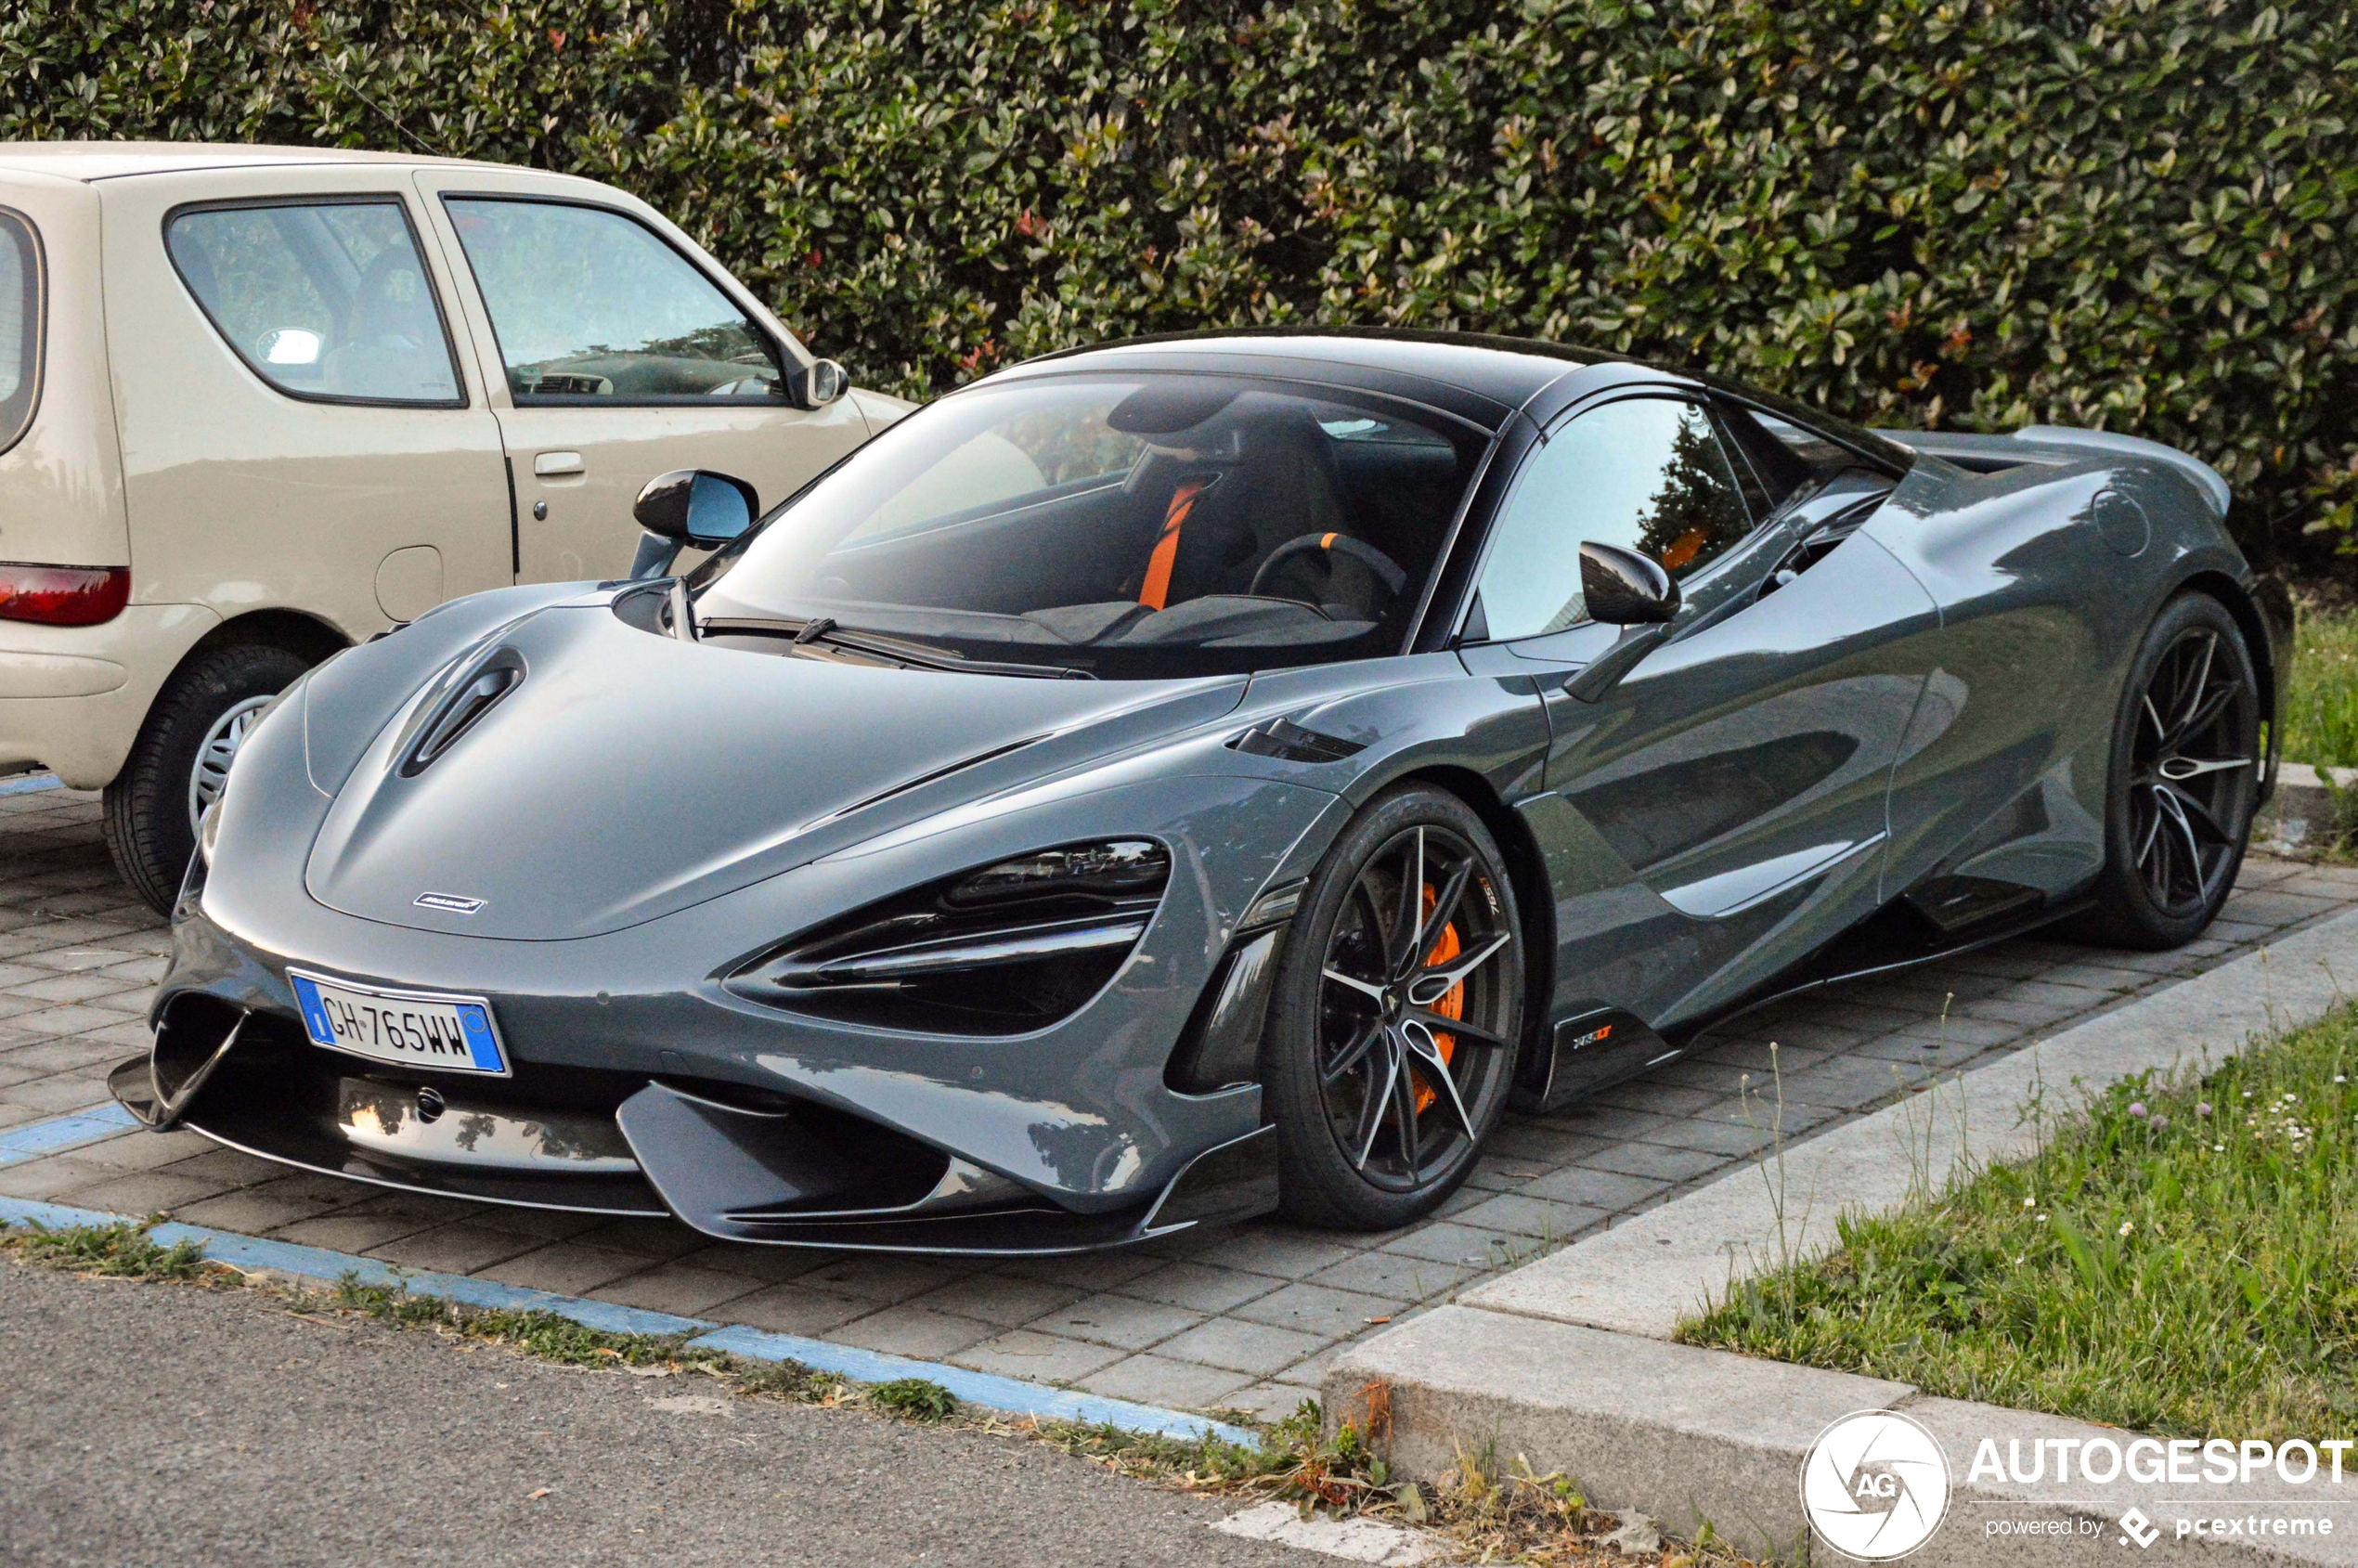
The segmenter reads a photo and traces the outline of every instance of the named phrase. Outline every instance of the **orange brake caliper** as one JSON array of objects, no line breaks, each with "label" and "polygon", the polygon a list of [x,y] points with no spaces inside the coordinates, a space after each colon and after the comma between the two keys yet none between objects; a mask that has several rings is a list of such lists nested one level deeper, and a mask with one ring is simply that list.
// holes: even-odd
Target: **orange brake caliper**
[{"label": "orange brake caliper", "polygon": [[[1445,964],[1457,957],[1462,947],[1453,923],[1445,925],[1425,961],[1429,965]],[[1456,1019],[1462,1017],[1465,987],[1462,979],[1432,1004],[1431,1011]],[[1432,1038],[1445,1064],[1453,1061],[1455,1040],[1453,1034],[1436,1031]],[[1429,1084],[1420,1084],[1415,1108],[1420,1114],[1432,1106],[1437,1097],[1437,1091]],[[1423,888],[1423,911],[1428,917],[1437,905],[1437,891],[1429,882]]]}]

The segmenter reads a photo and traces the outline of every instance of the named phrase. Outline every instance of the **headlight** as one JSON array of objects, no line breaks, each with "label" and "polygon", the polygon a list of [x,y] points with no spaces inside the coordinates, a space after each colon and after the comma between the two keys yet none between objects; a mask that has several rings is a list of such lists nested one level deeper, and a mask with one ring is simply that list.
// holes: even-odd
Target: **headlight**
[{"label": "headlight", "polygon": [[839,918],[745,965],[725,982],[733,992],[770,1005],[879,1027],[952,1034],[1004,1035],[1035,1030],[1070,1015],[1104,987],[1143,937],[1168,879],[1170,856],[1160,845],[1146,840],[1120,840],[1045,849],[927,885]]}]

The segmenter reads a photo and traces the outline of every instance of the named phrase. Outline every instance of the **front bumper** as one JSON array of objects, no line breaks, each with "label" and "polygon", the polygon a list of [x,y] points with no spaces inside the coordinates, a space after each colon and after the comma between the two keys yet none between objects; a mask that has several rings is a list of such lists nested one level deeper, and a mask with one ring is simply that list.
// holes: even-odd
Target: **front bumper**
[{"label": "front bumper", "polygon": [[228,1006],[191,991],[162,1006],[151,1052],[121,1064],[109,1081],[116,1098],[151,1128],[186,1127],[230,1148],[312,1172],[436,1197],[622,1217],[670,1217],[727,1241],[856,1250],[1037,1256],[1113,1247],[1268,1212],[1277,1202],[1274,1129],[1260,1128],[1204,1151],[1141,1202],[1089,1214],[1067,1210],[1008,1180],[873,1123],[785,1096],[750,1095],[742,1087],[518,1063],[512,1080],[470,1082],[447,1073],[408,1072],[313,1047],[292,1017]]}]

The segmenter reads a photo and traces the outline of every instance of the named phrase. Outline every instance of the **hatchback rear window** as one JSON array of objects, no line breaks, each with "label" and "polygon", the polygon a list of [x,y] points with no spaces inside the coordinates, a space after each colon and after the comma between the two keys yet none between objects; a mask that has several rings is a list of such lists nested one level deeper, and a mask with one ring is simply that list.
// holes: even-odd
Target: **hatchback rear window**
[{"label": "hatchback rear window", "polygon": [[29,425],[38,397],[44,322],[43,279],[38,239],[30,223],[18,214],[0,208],[0,451],[13,446]]},{"label": "hatchback rear window", "polygon": [[396,198],[359,198],[186,209],[169,217],[165,235],[172,260],[214,327],[253,370],[280,391],[306,399],[386,405],[461,406],[463,399],[443,317],[405,210]]}]

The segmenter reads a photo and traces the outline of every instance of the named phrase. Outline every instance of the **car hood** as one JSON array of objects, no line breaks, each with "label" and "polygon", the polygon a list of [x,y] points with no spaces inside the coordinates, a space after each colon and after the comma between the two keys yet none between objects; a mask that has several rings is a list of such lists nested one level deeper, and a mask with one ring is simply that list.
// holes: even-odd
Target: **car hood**
[{"label": "car hood", "polygon": [[[307,862],[305,887],[321,904],[361,918],[465,936],[559,940],[621,929],[749,885],[845,845],[1007,783],[1038,765],[1028,751],[1069,766],[1094,730],[1111,746],[1218,719],[1242,697],[1243,679],[1147,682],[1034,679],[857,666],[682,642],[628,626],[604,605],[577,603],[538,611],[473,643],[384,724],[335,793]],[[523,670],[520,678],[440,753],[420,765],[420,747],[454,681],[488,660]]]}]

